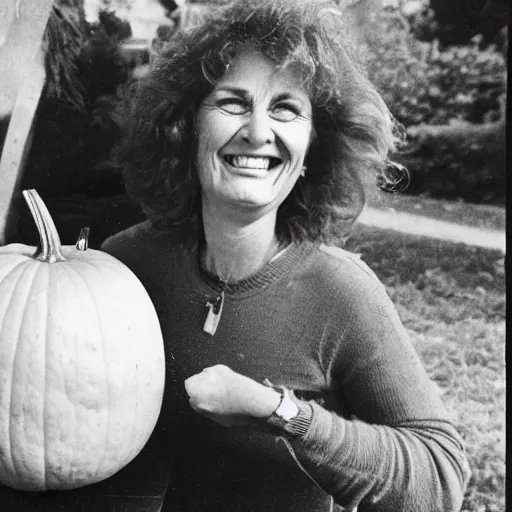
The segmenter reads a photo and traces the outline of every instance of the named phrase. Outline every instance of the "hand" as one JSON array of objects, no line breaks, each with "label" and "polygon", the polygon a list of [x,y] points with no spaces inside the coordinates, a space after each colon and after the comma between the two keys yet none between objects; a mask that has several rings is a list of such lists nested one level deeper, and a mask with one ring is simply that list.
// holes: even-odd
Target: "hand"
[{"label": "hand", "polygon": [[185,388],[189,396],[189,403],[194,410],[225,426],[247,425],[255,422],[255,418],[269,417],[278,406],[280,401],[280,394],[274,390],[247,377],[235,372],[225,365],[214,365],[189,378],[185,382]]}]

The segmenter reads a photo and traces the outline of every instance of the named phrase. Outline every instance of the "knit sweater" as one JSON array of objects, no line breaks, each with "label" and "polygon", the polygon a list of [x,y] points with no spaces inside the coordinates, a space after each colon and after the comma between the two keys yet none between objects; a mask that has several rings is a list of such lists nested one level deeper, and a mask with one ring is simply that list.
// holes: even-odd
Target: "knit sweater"
[{"label": "knit sweater", "polygon": [[[203,330],[208,304],[220,294],[220,282],[200,267],[197,244],[182,241],[180,229],[157,231],[146,221],[108,239],[101,248],[126,264],[142,282],[153,301],[161,323],[166,352],[167,378],[164,402],[157,430],[171,472],[163,509],[175,511],[320,512],[333,510],[333,502],[350,511],[357,506],[358,512],[447,512],[460,510],[468,471],[462,440],[451,423],[435,385],[429,379],[384,288],[373,272],[356,256],[342,249],[316,244],[294,244],[257,273],[227,287],[220,321],[214,337]],[[222,364],[261,383],[264,378],[295,391],[298,398],[312,403],[313,419],[306,436],[286,439],[259,427],[225,428],[191,410],[183,380],[214,364]]]}]

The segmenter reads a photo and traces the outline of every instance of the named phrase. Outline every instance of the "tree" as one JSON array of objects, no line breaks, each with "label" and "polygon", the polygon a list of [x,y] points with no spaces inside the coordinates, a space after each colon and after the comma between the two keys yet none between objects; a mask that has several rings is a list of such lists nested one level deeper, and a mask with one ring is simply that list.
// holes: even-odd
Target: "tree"
[{"label": "tree", "polygon": [[[429,30],[424,31],[423,37],[431,39],[438,38],[442,45],[467,44],[472,37],[478,34],[482,35],[484,45],[494,42],[501,29],[508,24],[509,0],[430,0],[430,8],[434,16],[435,25]],[[424,10],[423,16],[428,18],[428,10]]]}]

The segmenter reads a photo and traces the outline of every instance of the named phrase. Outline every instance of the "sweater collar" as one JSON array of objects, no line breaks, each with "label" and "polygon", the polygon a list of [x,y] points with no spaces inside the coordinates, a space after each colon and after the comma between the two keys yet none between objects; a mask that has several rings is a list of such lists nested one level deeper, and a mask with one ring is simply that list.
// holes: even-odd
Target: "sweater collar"
[{"label": "sweater collar", "polygon": [[217,276],[206,269],[201,265],[200,249],[197,245],[195,249],[195,259],[199,276],[208,286],[216,291],[224,290],[229,295],[238,295],[263,289],[275,282],[285,275],[304,260],[307,255],[312,251],[314,244],[307,242],[290,244],[284,251],[280,253],[253,275],[238,281],[234,282],[225,283]]}]

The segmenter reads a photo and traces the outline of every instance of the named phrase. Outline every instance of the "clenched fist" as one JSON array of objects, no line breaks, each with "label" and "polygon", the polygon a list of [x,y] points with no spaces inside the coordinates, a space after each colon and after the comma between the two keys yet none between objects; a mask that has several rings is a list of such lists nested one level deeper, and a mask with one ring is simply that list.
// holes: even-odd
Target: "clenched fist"
[{"label": "clenched fist", "polygon": [[189,396],[189,403],[194,410],[212,419],[225,426],[233,426],[254,423],[254,419],[268,417],[278,407],[280,400],[280,394],[274,390],[247,377],[235,372],[225,365],[216,365],[205,369],[201,372],[185,380],[185,388]]}]

